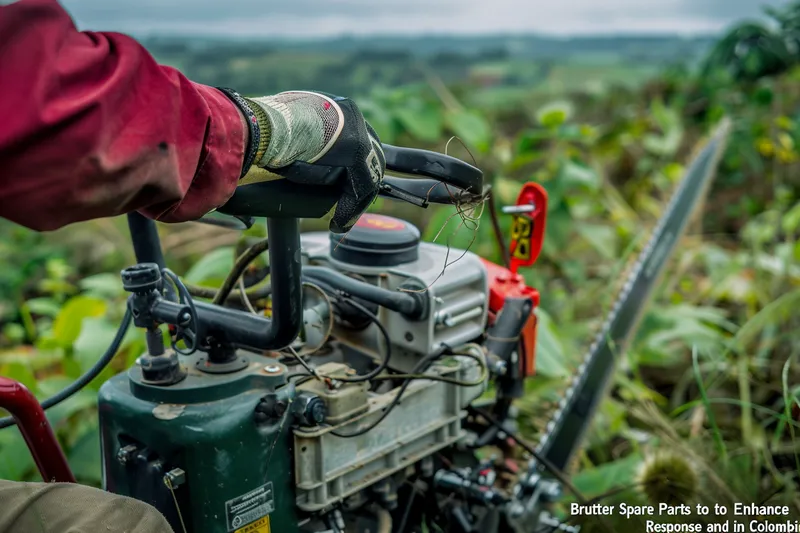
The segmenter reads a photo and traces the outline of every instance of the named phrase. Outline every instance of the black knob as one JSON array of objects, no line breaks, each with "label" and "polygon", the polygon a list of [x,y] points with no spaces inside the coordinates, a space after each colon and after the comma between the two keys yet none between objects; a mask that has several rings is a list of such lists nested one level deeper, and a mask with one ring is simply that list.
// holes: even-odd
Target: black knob
[{"label": "black knob", "polygon": [[161,283],[161,275],[159,266],[155,263],[142,263],[129,267],[121,271],[121,276],[124,289],[129,292],[138,293],[144,293],[160,289]]},{"label": "black knob", "polygon": [[306,402],[303,417],[305,420],[306,424],[312,426],[321,424],[325,420],[326,412],[326,408],[324,402],[318,397],[312,397]]}]

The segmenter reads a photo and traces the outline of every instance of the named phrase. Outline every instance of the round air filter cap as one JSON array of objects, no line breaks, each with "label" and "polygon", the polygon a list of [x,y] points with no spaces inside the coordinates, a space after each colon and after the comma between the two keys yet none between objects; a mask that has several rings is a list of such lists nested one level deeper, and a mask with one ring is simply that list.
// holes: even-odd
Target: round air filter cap
[{"label": "round air filter cap", "polygon": [[417,260],[420,240],[420,232],[415,226],[403,220],[383,215],[368,213],[363,215],[347,234],[330,233],[331,256],[334,260],[347,264],[370,267],[383,267],[396,266]]}]

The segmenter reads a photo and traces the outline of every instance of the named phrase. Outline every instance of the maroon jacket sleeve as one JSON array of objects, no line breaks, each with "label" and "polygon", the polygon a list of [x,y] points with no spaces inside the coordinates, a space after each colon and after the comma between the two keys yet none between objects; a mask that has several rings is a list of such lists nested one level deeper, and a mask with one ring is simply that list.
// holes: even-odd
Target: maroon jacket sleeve
[{"label": "maroon jacket sleeve", "polygon": [[137,211],[166,223],[195,219],[224,203],[232,194],[241,173],[247,133],[243,117],[231,101],[217,89],[191,82],[173,68],[158,65],[145,49],[132,38],[116,33],[79,32],[57,0],[21,0],[0,8],[0,216],[36,230],[52,230],[74,222]]}]

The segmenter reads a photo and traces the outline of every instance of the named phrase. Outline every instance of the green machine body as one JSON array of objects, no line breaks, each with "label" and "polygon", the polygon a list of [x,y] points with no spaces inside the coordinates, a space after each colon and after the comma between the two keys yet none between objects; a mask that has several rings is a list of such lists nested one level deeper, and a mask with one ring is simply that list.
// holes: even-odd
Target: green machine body
[{"label": "green machine body", "polygon": [[99,409],[103,463],[103,485],[106,490],[150,503],[166,517],[175,532],[200,533],[260,533],[297,531],[293,482],[291,412],[287,407],[293,401],[295,388],[286,382],[286,368],[274,359],[260,356],[241,357],[237,365],[219,368],[198,355],[184,361],[185,377],[177,383],[161,385],[145,382],[140,364],[106,382],[99,393]]}]

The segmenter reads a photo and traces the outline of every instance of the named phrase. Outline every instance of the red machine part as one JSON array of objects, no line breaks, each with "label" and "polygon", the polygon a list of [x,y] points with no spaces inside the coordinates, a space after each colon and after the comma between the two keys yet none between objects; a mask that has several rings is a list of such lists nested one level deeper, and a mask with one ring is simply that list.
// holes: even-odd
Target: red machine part
[{"label": "red machine part", "polygon": [[489,282],[489,304],[490,318],[492,322],[503,306],[507,297],[523,297],[530,298],[533,302],[529,318],[522,331],[522,338],[525,354],[521,359],[522,373],[525,378],[535,374],[535,356],[537,319],[534,311],[539,304],[539,292],[535,289],[527,286],[522,275],[515,273],[504,267],[483,259],[482,260],[487,269]]},{"label": "red machine part", "polygon": [[75,483],[76,481],[40,404],[25,386],[13,380],[0,376],[0,408],[7,410],[15,420],[32,454],[36,464],[44,481],[49,482],[64,482]]},{"label": "red machine part", "polygon": [[529,182],[524,184],[520,192],[515,207],[519,209],[513,212],[514,216],[512,227],[512,238],[509,249],[510,255],[510,270],[516,273],[520,266],[530,267],[535,263],[541,251],[543,244],[547,210],[547,192],[539,183]]},{"label": "red machine part", "polygon": [[519,266],[532,266],[538,258],[542,248],[546,223],[548,197],[545,189],[537,183],[529,182],[523,185],[514,207],[507,211],[513,215],[512,238],[509,248],[510,258],[510,269],[483,259],[488,272],[489,282],[489,304],[490,318],[492,322],[504,305],[506,298],[511,297],[517,298],[524,297],[530,298],[533,302],[530,315],[522,331],[524,354],[520,361],[522,375],[526,378],[535,374],[535,355],[537,324],[535,310],[539,303],[539,294],[537,290],[526,285],[523,276],[518,273]]}]

